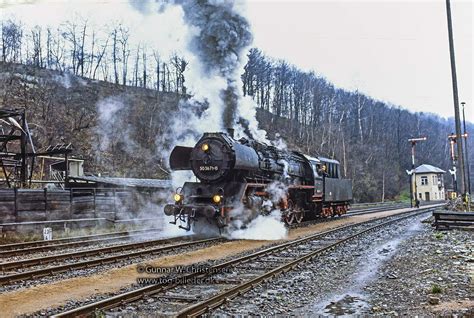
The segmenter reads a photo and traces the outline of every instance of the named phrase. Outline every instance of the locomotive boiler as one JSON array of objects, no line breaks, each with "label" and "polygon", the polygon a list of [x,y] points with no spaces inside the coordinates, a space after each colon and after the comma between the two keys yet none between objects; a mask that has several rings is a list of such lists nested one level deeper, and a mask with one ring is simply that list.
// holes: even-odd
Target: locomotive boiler
[{"label": "locomotive boiler", "polygon": [[280,213],[283,221],[289,225],[318,217],[326,217],[345,214],[352,199],[352,187],[351,180],[340,178],[339,161],[320,157],[311,157],[296,151],[280,150],[275,147],[244,138],[237,140],[230,134],[219,132],[204,134],[194,147],[175,146],[170,157],[170,166],[172,170],[191,170],[199,182],[187,182],[174,193],[174,203],[165,206],[164,211],[166,215],[174,216],[174,224],[180,222],[179,227],[196,232],[207,232],[209,228],[225,229],[231,223],[243,226],[259,215],[264,215],[276,210]]}]

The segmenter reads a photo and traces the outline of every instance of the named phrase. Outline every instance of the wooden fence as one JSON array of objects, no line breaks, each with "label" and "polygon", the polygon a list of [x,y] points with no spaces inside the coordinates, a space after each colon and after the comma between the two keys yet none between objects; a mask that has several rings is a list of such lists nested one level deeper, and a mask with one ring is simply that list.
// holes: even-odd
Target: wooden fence
[{"label": "wooden fence", "polygon": [[159,200],[154,199],[154,194],[150,192],[140,192],[124,189],[86,189],[52,190],[0,189],[0,225],[9,223],[63,220],[82,219],[103,218],[114,221],[119,220],[128,219],[144,213],[144,211],[150,203],[159,204]]}]

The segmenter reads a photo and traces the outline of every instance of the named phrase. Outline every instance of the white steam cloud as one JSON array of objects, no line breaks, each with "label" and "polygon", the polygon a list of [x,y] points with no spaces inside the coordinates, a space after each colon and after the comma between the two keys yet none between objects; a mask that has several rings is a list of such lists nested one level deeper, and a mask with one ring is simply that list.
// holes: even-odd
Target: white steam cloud
[{"label": "white steam cloud", "polygon": [[283,239],[287,237],[288,231],[284,224],[281,221],[281,215],[279,210],[274,210],[268,215],[259,215],[249,223],[246,227],[237,229],[230,232],[229,237],[233,239],[261,240],[276,240]]},{"label": "white steam cloud", "polygon": [[282,182],[276,181],[269,184],[266,189],[269,196],[262,205],[262,210],[268,209],[271,212],[260,214],[256,211],[248,209],[241,205],[231,211],[230,214],[232,220],[227,230],[227,236],[232,239],[265,240],[278,240],[287,238],[288,230],[281,219],[281,212],[279,209],[280,203],[287,197],[287,186]]}]

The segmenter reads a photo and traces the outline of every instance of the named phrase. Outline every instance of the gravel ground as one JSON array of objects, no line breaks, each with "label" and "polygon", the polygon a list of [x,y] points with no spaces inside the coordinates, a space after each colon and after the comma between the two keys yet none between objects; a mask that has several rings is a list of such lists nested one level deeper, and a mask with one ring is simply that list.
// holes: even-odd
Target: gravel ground
[{"label": "gravel ground", "polygon": [[[417,217],[415,222],[411,219],[364,237],[348,244],[323,257],[319,258],[296,271],[291,271],[268,283],[264,284],[214,311],[211,315],[242,314],[257,313],[263,315],[287,314],[296,315],[377,315],[386,316],[409,315],[431,316],[456,314],[467,317],[474,314],[472,282],[467,267],[471,265],[474,233],[455,231],[437,235],[430,225],[420,223],[422,217]],[[441,293],[430,294],[437,289],[434,285],[441,287]],[[440,305],[429,305],[430,298],[434,304],[439,299]]]},{"label": "gravel ground", "polygon": [[439,232],[433,231],[429,225],[424,225],[423,230],[414,237],[401,244],[400,249],[389,261],[380,268],[377,279],[367,286],[365,290],[370,295],[371,313],[383,315],[390,313],[411,316],[418,315],[425,316],[430,315],[451,316],[456,315],[470,317],[474,317],[474,232],[461,231]]},{"label": "gravel ground", "polygon": [[[317,314],[324,314],[328,315],[365,313],[369,314],[390,312],[389,307],[383,305],[377,306],[367,288],[373,281],[377,281],[377,276],[387,263],[399,253],[399,248],[404,242],[425,231],[431,232],[430,227],[421,225],[420,220],[424,217],[418,216],[415,223],[412,219],[400,222],[371,234],[367,235],[305,265],[253,290],[215,311],[212,315],[229,314],[253,314],[258,313],[263,315],[286,314],[298,315]],[[112,315],[127,316],[141,314],[163,312],[163,300],[150,297],[107,313]],[[97,294],[85,300],[71,300],[64,306],[57,308],[49,308],[36,313],[36,315],[49,315],[110,296],[112,294]],[[398,279],[400,272],[390,271],[389,283]],[[121,292],[132,290],[137,287],[132,285],[122,289]],[[227,260],[248,254],[256,250],[229,257]],[[201,265],[208,266],[214,265],[216,261],[201,263]],[[168,305],[172,305],[172,301],[167,300]],[[326,279],[331,276],[331,280]]]},{"label": "gravel ground", "polygon": [[[121,289],[118,293],[98,294],[94,295],[86,299],[80,300],[72,299],[64,306],[56,308],[48,308],[38,312],[34,315],[47,316],[76,307],[95,301],[101,300],[107,297],[132,290],[138,288],[134,284]],[[127,315],[131,315],[133,312],[137,312],[146,313],[144,312],[152,313],[159,308],[161,309],[159,305],[162,301],[150,297],[133,304],[127,305],[122,308],[115,309],[113,312]],[[211,261],[199,263],[195,265],[207,267],[226,261],[247,255],[280,243],[276,242],[275,243],[264,247],[248,251],[243,253],[239,253],[227,258]],[[374,225],[392,218],[399,216],[395,215],[394,216],[380,220],[375,220],[371,221],[371,225]],[[364,225],[360,225],[345,231],[347,234],[355,231],[360,227],[364,227]],[[331,234],[326,237],[338,238],[336,234]]]}]

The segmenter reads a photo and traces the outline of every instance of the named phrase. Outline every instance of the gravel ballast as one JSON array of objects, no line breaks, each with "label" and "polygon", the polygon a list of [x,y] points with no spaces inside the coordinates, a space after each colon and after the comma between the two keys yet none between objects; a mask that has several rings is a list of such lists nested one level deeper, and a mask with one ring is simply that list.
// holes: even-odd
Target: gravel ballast
[{"label": "gravel ballast", "polygon": [[474,298],[472,284],[473,245],[474,233],[457,231],[441,233],[433,230],[430,224],[421,223],[426,215],[397,223],[381,231],[365,236],[313,261],[302,266],[297,270],[289,272],[270,282],[263,284],[214,311],[211,315],[256,313],[264,315],[286,314],[297,315],[372,315],[389,316],[408,315],[435,316],[456,314],[462,316],[474,315]]}]

